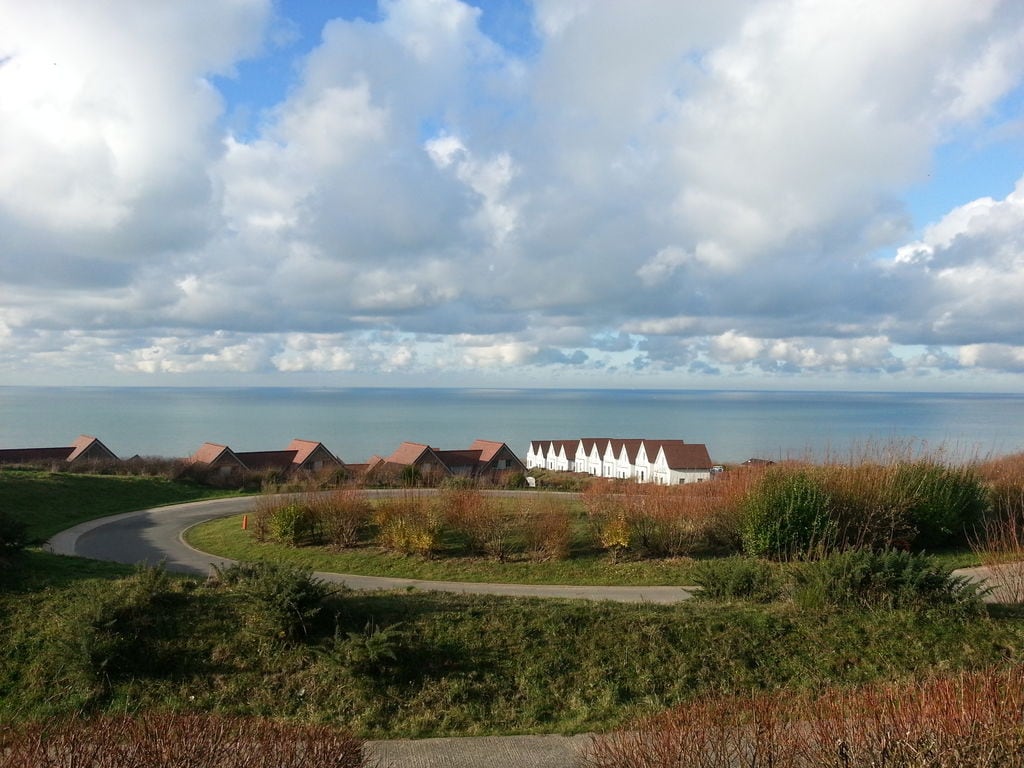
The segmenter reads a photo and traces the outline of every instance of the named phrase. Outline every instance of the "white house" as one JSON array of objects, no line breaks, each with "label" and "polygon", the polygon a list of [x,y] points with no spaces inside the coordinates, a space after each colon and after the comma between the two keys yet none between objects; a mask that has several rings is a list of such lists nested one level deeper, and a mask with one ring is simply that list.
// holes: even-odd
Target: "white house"
[{"label": "white house", "polygon": [[682,441],[664,441],[659,445],[657,454],[651,468],[653,481],[659,484],[674,485],[710,480],[713,466],[705,444],[687,444]]},{"label": "white house", "polygon": [[671,485],[705,481],[711,478],[713,465],[705,445],[685,443],[681,440],[663,440],[603,438],[582,438],[575,441],[532,441],[527,456],[527,467],[541,467],[556,471],[574,471],[600,477],[625,479]]}]

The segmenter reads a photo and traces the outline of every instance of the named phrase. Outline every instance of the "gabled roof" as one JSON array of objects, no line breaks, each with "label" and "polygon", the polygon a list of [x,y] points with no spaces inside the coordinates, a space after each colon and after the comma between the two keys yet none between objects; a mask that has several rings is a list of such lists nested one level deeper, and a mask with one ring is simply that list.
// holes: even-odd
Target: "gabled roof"
[{"label": "gabled roof", "polygon": [[339,465],[344,466],[344,462],[332,453],[321,442],[299,439],[297,438],[292,440],[287,449],[297,452],[292,462],[297,466],[304,464],[311,456],[318,451],[322,451]]},{"label": "gabled roof", "polygon": [[287,472],[292,466],[297,451],[291,450],[277,451],[235,452],[234,456],[249,470],[264,470],[275,469]]},{"label": "gabled roof", "polygon": [[492,460],[502,448],[507,447],[505,443],[501,442],[477,439],[471,445],[469,450],[479,451],[479,461],[486,463]]},{"label": "gabled roof", "polygon": [[410,465],[415,463],[427,451],[431,451],[430,447],[424,444],[416,443],[405,441],[387,458],[387,462],[402,465]]},{"label": "gabled roof", "polygon": [[481,450],[440,450],[432,449],[433,453],[445,467],[454,472],[458,469],[466,468],[473,472],[481,463]]},{"label": "gabled roof", "polygon": [[[89,435],[81,435],[73,442],[72,449],[66,460],[70,463],[83,456],[89,453],[100,453],[104,458],[117,459],[116,455],[97,438]],[[89,458],[97,458],[95,455]]]},{"label": "gabled roof", "polygon": [[659,446],[665,455],[667,466],[671,469],[681,470],[688,469],[710,470],[713,465],[705,444],[688,444],[681,441],[662,441]]},{"label": "gabled roof", "polygon": [[58,447],[56,448],[34,448],[0,449],[0,463],[27,463],[43,461],[66,461],[72,447]]},{"label": "gabled roof", "polygon": [[641,439],[622,439],[616,441],[614,452],[617,458],[621,456],[623,449],[625,450],[628,462],[631,464],[635,464],[638,456],[640,447],[645,441]]},{"label": "gabled roof", "polygon": [[207,442],[202,445],[190,459],[194,463],[206,464],[211,465],[216,463],[222,460],[226,460],[239,465],[244,466],[237,456],[228,446],[224,445]]},{"label": "gabled roof", "polygon": [[96,438],[88,435],[80,435],[71,446],[62,447],[38,448],[0,449],[0,463],[23,463],[64,461],[71,463],[80,458],[98,458],[115,459],[119,458]]}]

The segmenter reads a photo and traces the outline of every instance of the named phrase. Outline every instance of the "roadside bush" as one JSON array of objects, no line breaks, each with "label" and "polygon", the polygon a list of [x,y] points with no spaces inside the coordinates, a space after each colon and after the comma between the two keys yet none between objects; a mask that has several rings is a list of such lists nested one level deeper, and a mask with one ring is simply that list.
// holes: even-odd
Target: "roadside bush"
[{"label": "roadside bush", "polygon": [[377,528],[376,541],[382,548],[405,554],[415,554],[426,556],[433,554],[439,548],[443,519],[434,506],[415,496],[410,495],[401,497],[383,499],[379,500],[373,513],[373,521]]},{"label": "roadside bush", "polygon": [[400,650],[405,639],[401,624],[396,624],[382,628],[371,620],[365,626],[362,632],[348,632],[345,651],[348,662],[354,671],[364,674],[379,674],[398,663]]},{"label": "roadside bush", "polygon": [[215,570],[214,582],[240,594],[246,599],[247,619],[250,628],[262,639],[292,643],[302,640],[311,634],[331,592],[327,584],[319,579],[314,578],[310,569],[266,562],[235,563],[227,568]]},{"label": "roadside bush", "polygon": [[309,494],[304,503],[311,511],[317,523],[318,531],[329,546],[338,549],[352,547],[359,543],[362,533],[370,523],[372,508],[365,495],[357,490],[338,490],[333,492]]},{"label": "roadside bush", "polygon": [[319,522],[315,513],[306,503],[292,502],[280,507],[271,513],[269,520],[269,528],[272,538],[291,546],[297,546],[314,542],[319,538]]},{"label": "roadside bush", "polygon": [[297,768],[310,765],[326,768],[360,768],[365,765],[361,741],[347,733],[326,726],[289,724],[251,718],[161,713],[145,713],[137,715],[55,720],[12,727],[0,734],[0,768],[61,768],[72,765],[78,768],[182,768],[186,766],[216,766],[220,768]]},{"label": "roadside bush", "polygon": [[596,737],[586,748],[581,762],[589,768],[732,768],[740,765],[797,768],[1024,768],[1024,670],[1015,668],[903,683],[867,685],[852,689],[833,688],[818,696],[787,692],[726,697],[704,697],[611,734]]},{"label": "roadside bush", "polygon": [[878,553],[867,550],[850,550],[832,554],[820,560],[802,564],[794,572],[794,599],[798,606],[811,610],[852,607],[881,608],[922,608],[946,606],[974,609],[980,606],[980,591],[965,577],[955,576],[926,555],[893,550]]},{"label": "roadside bush", "polygon": [[915,538],[917,531],[911,518],[912,500],[902,482],[898,464],[865,461],[855,465],[830,465],[821,469],[821,476],[831,502],[830,516],[835,520],[837,529],[837,543],[846,548],[881,550],[895,548],[908,548]]},{"label": "roadside bush", "polygon": [[966,542],[967,537],[980,522],[987,507],[986,492],[976,471],[969,467],[949,467],[930,461],[922,461],[900,466],[896,474],[896,485],[906,494],[909,518],[917,533],[913,543],[916,548],[931,548]]},{"label": "roadside bush", "polygon": [[13,554],[25,548],[28,544],[27,525],[21,520],[16,518],[5,510],[0,509],[0,562],[5,557]]},{"label": "roadside bush", "polygon": [[501,500],[486,496],[474,488],[442,490],[434,500],[437,513],[448,529],[464,537],[470,552],[491,556],[503,562],[511,553],[512,541],[516,527],[514,517],[509,514]]},{"label": "roadside bush", "polygon": [[756,602],[769,602],[782,595],[784,584],[779,569],[764,561],[748,557],[734,556],[697,561],[692,571],[694,583],[702,588],[698,595],[701,599],[722,600],[748,600]]},{"label": "roadside bush", "polygon": [[565,500],[551,495],[542,495],[532,497],[522,504],[519,516],[522,522],[525,545],[527,553],[537,560],[561,560],[569,557],[571,541],[571,524],[570,513]]},{"label": "roadside bush", "polygon": [[741,533],[744,551],[749,555],[781,560],[804,557],[814,552],[826,550],[834,544],[836,536],[836,525],[829,515],[831,498],[818,477],[810,468],[779,467],[768,469],[743,502]]}]

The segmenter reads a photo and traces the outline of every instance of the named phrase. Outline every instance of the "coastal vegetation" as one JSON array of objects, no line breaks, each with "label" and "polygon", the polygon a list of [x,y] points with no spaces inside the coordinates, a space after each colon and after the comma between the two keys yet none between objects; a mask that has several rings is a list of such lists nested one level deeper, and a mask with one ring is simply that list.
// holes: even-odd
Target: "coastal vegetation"
[{"label": "coastal vegetation", "polygon": [[[755,471],[731,469],[713,482],[677,489],[598,484],[576,498],[552,493],[501,498],[463,488],[384,499],[351,488],[315,496],[261,497],[244,533],[237,518],[216,523],[248,549],[242,563],[203,580],[49,555],[30,545],[9,554],[0,573],[0,720],[30,741],[38,723],[102,723],[118,715],[219,718],[208,722],[283,723],[345,738],[598,731],[608,733],[587,756],[594,766],[727,765],[723,762],[685,762],[693,744],[802,750],[817,757],[793,722],[845,739],[849,765],[869,765],[876,745],[890,743],[891,765],[918,765],[905,756],[960,743],[996,756],[1019,747],[1019,706],[1002,709],[991,691],[1014,683],[1024,660],[1024,616],[1016,606],[984,604],[984,591],[948,572],[958,559],[1006,565],[1022,558],[1024,458],[960,467],[934,462],[903,468],[882,464],[853,466],[779,465]],[[421,593],[361,593],[339,590],[318,581],[298,558],[312,553],[443,567],[457,560],[479,568],[570,569],[585,566],[648,579],[661,567],[668,578],[702,585],[701,598],[676,607]],[[71,522],[54,518],[64,476],[37,474],[14,506],[3,497],[10,519],[29,524],[29,543]],[[81,477],[75,493],[107,500],[108,512],[122,511],[127,498],[107,483],[131,483],[131,478]],[[145,508],[173,494],[207,493],[154,483],[131,502]],[[951,703],[960,700],[981,726],[972,736]],[[758,516],[769,497],[785,526]],[[29,477],[0,471],[0,483],[12,488]],[[938,560],[926,551],[933,546],[953,547],[956,554]],[[769,751],[771,764],[801,764]],[[686,500],[685,524],[670,525]],[[519,519],[535,514],[536,534]],[[86,510],[61,513],[78,522]]]}]

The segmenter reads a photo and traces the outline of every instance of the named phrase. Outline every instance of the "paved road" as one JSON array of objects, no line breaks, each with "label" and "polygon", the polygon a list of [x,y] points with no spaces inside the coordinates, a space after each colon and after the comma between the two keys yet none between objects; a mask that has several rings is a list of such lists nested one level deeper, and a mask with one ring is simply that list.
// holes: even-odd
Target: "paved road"
[{"label": "paved road", "polygon": [[[83,523],[56,535],[46,545],[54,553],[132,564],[156,565],[162,562],[170,570],[205,576],[211,572],[211,565],[230,565],[231,560],[199,552],[185,543],[181,535],[188,527],[214,518],[251,512],[256,502],[255,496],[201,501],[122,514]],[[319,578],[360,590],[394,590],[413,589],[454,593],[525,597],[541,597],[669,604],[689,599],[693,594],[688,588],[674,586],[632,587],[501,584],[438,581],[317,572]]]}]

